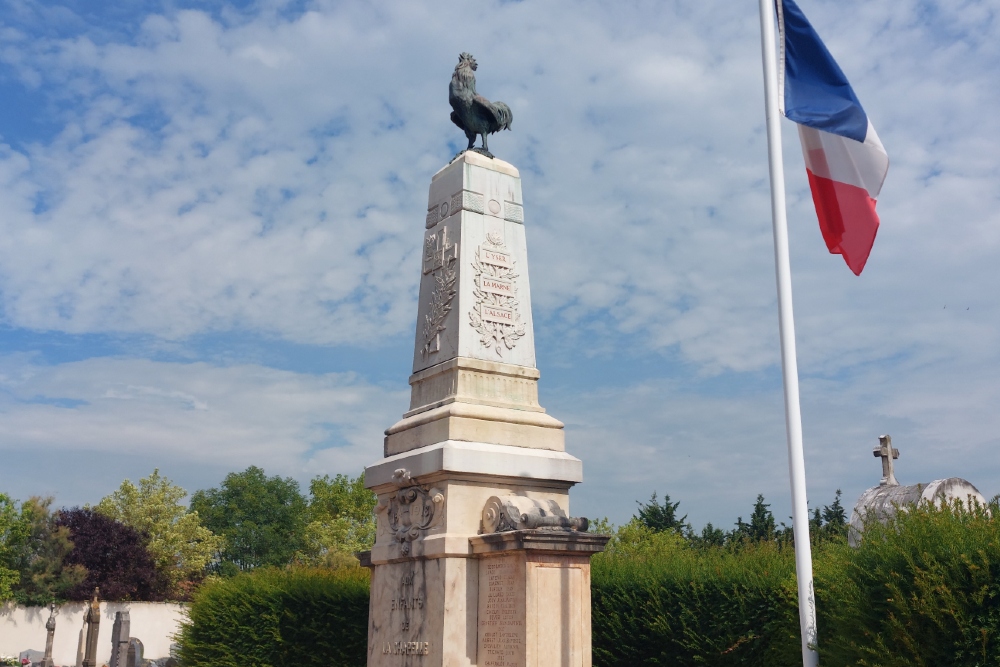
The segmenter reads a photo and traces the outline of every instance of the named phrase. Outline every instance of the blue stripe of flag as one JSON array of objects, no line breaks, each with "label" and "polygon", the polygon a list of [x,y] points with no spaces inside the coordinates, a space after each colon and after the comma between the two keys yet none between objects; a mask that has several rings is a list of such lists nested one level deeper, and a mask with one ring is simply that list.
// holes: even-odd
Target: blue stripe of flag
[{"label": "blue stripe of flag", "polygon": [[776,0],[782,2],[786,52],[784,100],[786,117],[797,123],[863,142],[867,132],[868,118],[846,77],[794,0]]}]

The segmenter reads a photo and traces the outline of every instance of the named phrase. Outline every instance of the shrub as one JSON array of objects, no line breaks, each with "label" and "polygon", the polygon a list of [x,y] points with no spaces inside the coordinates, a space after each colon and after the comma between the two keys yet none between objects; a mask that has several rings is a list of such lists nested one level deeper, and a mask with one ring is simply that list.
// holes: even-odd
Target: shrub
[{"label": "shrub", "polygon": [[797,612],[795,605],[794,556],[790,548],[771,542],[743,545],[739,548],[693,548],[675,533],[653,533],[634,522],[622,528],[609,545],[608,552],[593,557],[592,588],[593,611],[592,616],[594,664],[603,667],[650,665],[801,665]]},{"label": "shrub", "polygon": [[[826,667],[861,665],[889,667],[917,666],[1000,667],[1000,518],[982,508],[951,507],[926,506],[899,513],[889,524],[869,524],[860,548],[852,549],[836,534],[816,544],[813,551],[821,662]],[[673,530],[656,532],[636,520],[617,530],[606,551],[592,558],[593,648],[595,667],[673,665],[744,665],[776,667],[801,665],[801,656],[793,549],[781,541],[738,541],[726,547],[694,546]],[[284,664],[361,667],[366,660],[368,572],[355,568],[334,571],[319,569],[263,570],[208,582],[196,596],[181,637],[182,662],[187,667],[247,667]]]},{"label": "shrub", "polygon": [[964,507],[959,503],[939,507],[928,504],[906,512],[900,512],[885,525],[869,522],[859,549],[839,545],[818,561],[816,576],[823,662],[830,665],[931,666],[1000,666],[1000,520],[995,516],[996,508]]},{"label": "shrub", "polygon": [[366,663],[369,592],[369,572],[356,566],[337,570],[314,568],[263,568],[229,578],[211,578],[196,592],[189,608],[189,620],[183,625],[179,638],[181,663],[187,667],[250,667],[294,664],[298,667],[360,667]]},{"label": "shrub", "polygon": [[[1000,522],[996,509],[925,505],[899,513],[888,524],[869,523],[860,548],[850,549],[843,537],[831,534],[814,546],[813,555],[821,664],[828,666],[864,665],[885,667],[936,666],[1000,667]],[[634,522],[619,529],[606,552],[593,558],[593,636],[595,665],[756,665],[771,667],[801,664],[794,559],[792,547],[771,541],[732,543],[726,548],[692,548],[676,536],[651,532]]]}]

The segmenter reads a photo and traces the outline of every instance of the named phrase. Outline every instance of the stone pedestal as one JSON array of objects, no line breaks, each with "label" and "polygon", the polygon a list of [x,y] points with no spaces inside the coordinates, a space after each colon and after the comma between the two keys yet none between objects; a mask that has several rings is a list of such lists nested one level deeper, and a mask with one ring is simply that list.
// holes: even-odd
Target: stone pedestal
[{"label": "stone pedestal", "polygon": [[[563,425],[539,405],[520,179],[514,166],[468,151],[433,176],[426,222],[409,410],[386,432],[384,459],[366,468],[366,485],[378,494],[376,542],[369,556],[372,573],[368,667],[418,665],[426,667],[590,665],[589,558],[607,539],[585,534],[586,520],[569,518],[569,487],[582,481],[582,463],[565,451]],[[513,658],[496,652],[500,637],[482,633],[490,568],[494,564],[509,569],[523,635]],[[538,614],[538,591],[569,611]],[[559,640],[539,648],[537,631],[550,635],[557,623]]]},{"label": "stone pedestal", "polygon": [[590,555],[604,549],[608,537],[575,532],[538,529],[487,534],[470,539],[473,550],[479,558],[478,667],[583,667],[592,665],[591,649]]}]

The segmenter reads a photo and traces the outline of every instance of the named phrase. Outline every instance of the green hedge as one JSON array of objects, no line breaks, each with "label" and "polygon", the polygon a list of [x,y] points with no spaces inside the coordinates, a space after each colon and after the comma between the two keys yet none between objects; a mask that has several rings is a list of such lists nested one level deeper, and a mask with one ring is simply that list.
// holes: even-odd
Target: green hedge
[{"label": "green hedge", "polygon": [[[837,541],[813,547],[821,665],[1000,667],[1000,521],[985,510],[925,507],[902,514],[888,526],[870,525],[858,550]],[[605,553],[594,557],[592,578],[594,663],[596,667],[713,665],[792,666],[801,664],[793,552],[790,547],[765,542],[734,549],[696,549],[675,533],[656,533],[633,524],[620,529]],[[204,586],[191,605],[190,622],[183,630],[181,659],[185,667],[248,667],[286,664],[360,667],[365,665],[368,597],[367,570],[261,570]]]},{"label": "green hedge", "polygon": [[[887,667],[943,666],[1000,667],[1000,521],[990,514],[998,509],[926,506],[901,514],[887,525],[869,525],[860,548],[852,549],[842,542],[829,542],[813,547],[814,575],[817,600],[820,662],[825,666],[865,665]],[[651,534],[634,525],[618,533],[609,551],[593,559],[593,638],[595,666],[610,667],[629,665],[751,665],[774,667],[801,665],[793,549],[765,542],[736,549],[693,549],[674,534]]]},{"label": "green hedge", "polygon": [[966,511],[957,506],[938,508],[932,506],[902,514],[889,525],[869,525],[860,548],[855,550],[843,545],[831,550],[816,562],[821,658],[824,665],[877,665],[885,667],[952,666],[1000,667],[1000,519],[997,505]]},{"label": "green hedge", "polygon": [[794,605],[794,558],[791,550],[768,543],[750,545],[738,551],[715,548],[703,550],[690,548],[683,539],[672,533],[652,534],[636,525],[624,529],[612,543],[609,551],[594,558],[592,576],[592,616],[594,664],[603,667],[670,665],[768,665],[801,664],[796,611]]},{"label": "green hedge", "polygon": [[227,579],[217,579],[204,585],[195,596],[189,608],[189,620],[182,628],[179,639],[181,664],[187,667],[259,667],[285,665],[300,667],[360,667],[366,663],[369,578],[368,570],[356,568],[333,570],[317,568],[261,569]]}]

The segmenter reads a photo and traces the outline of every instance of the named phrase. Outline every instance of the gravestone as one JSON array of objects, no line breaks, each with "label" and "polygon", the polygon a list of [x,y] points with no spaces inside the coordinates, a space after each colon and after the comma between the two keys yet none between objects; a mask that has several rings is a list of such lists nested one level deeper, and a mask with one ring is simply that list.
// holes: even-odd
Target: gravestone
[{"label": "gravestone", "polygon": [[882,460],[882,477],[879,485],[868,489],[860,497],[853,509],[848,530],[848,543],[856,547],[861,543],[865,520],[876,520],[885,523],[898,511],[927,502],[938,504],[958,500],[968,506],[975,503],[985,506],[986,500],[974,485],[963,479],[955,477],[935,480],[931,482],[911,485],[900,485],[895,476],[894,460],[900,458],[899,450],[892,446],[891,435],[882,435],[872,454]]},{"label": "gravestone", "polygon": [[608,537],[587,534],[587,519],[569,517],[569,488],[582,480],[582,462],[565,451],[564,425],[539,406],[521,180],[517,169],[503,161],[466,151],[432,177],[425,223],[409,411],[385,433],[384,458],[365,469],[365,484],[378,494],[376,542],[361,561],[372,568],[368,656],[368,666],[590,667],[590,555],[603,549]]},{"label": "gravestone", "polygon": [[44,653],[45,652],[33,649],[30,649],[23,651],[19,654],[18,659],[21,664],[36,665],[40,665],[44,657]]},{"label": "gravestone", "polygon": [[100,619],[99,589],[95,587],[92,600],[89,604],[84,616],[84,621],[86,625],[86,635],[84,657],[82,663],[82,667],[97,667],[97,653]]},{"label": "gravestone", "polygon": [[128,640],[125,667],[142,667],[143,663],[144,646],[140,640],[134,637],[130,637]]},{"label": "gravestone", "polygon": [[115,613],[115,619],[112,632],[111,643],[112,643],[109,667],[125,667],[127,656],[130,632],[130,615],[128,611],[120,611]]}]

